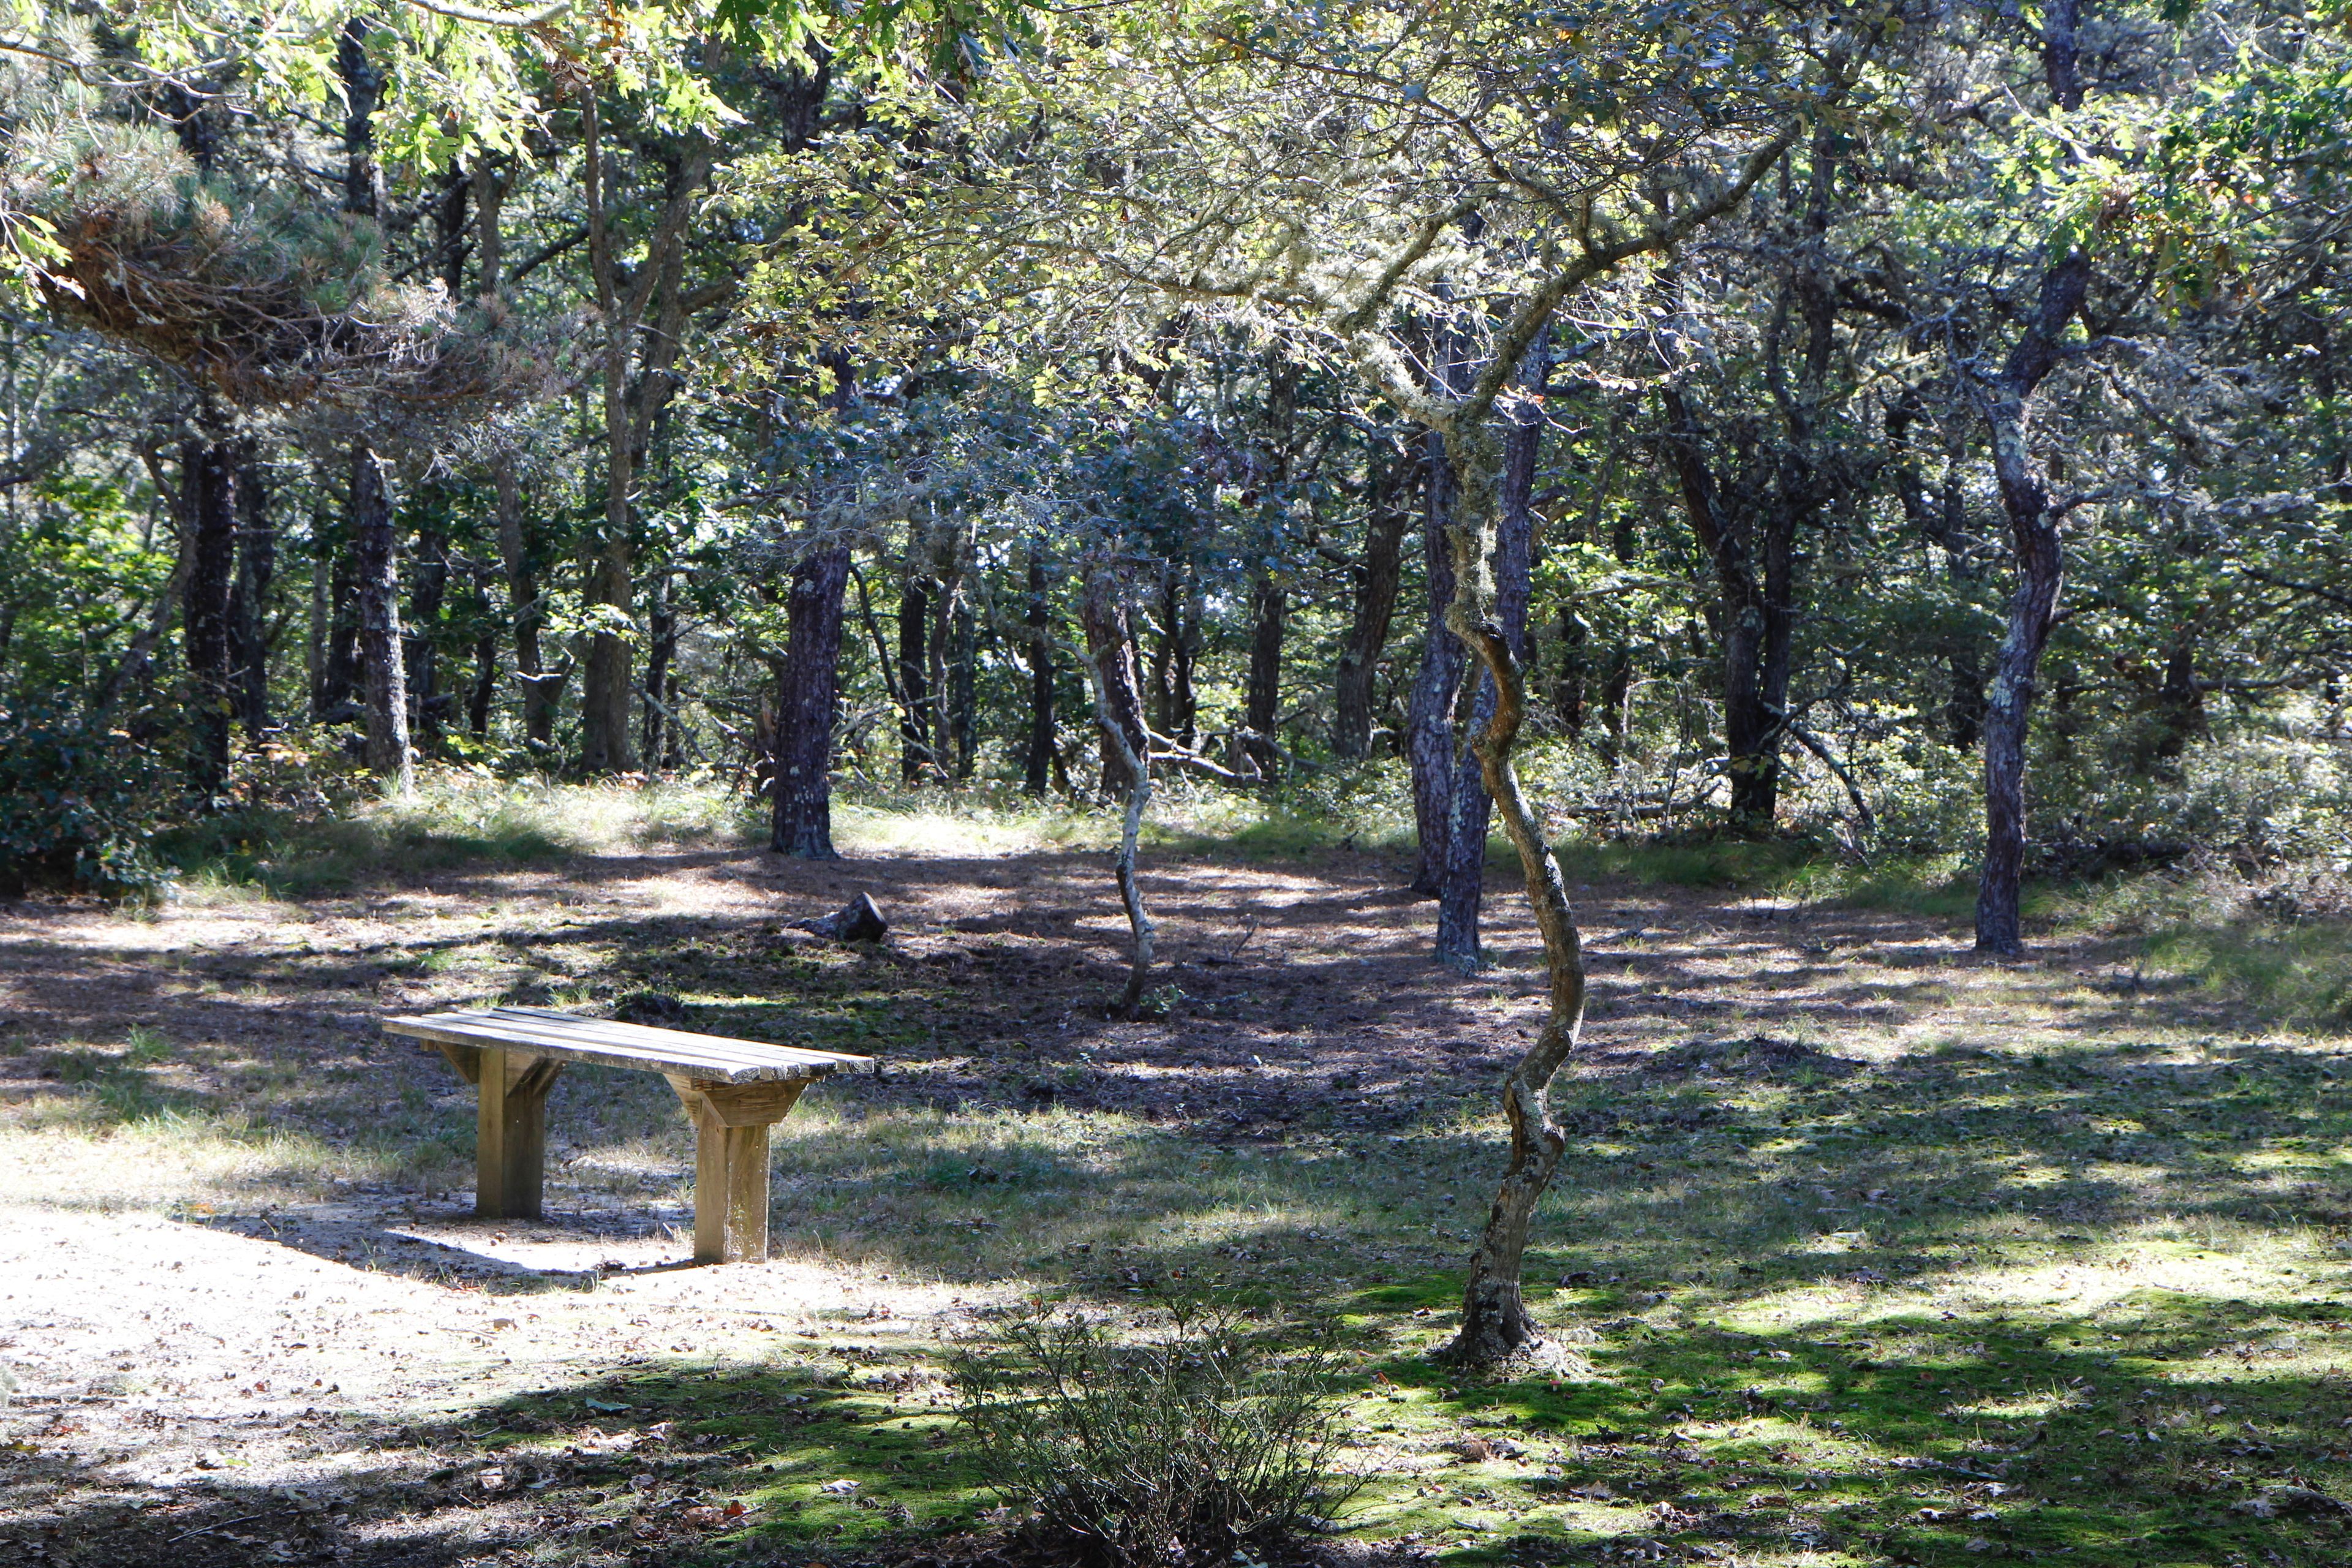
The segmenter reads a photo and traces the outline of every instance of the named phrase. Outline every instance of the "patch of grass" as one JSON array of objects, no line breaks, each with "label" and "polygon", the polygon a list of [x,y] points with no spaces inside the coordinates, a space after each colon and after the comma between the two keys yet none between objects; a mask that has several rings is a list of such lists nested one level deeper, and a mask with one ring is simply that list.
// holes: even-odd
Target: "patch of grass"
[{"label": "patch of grass", "polygon": [[2243,921],[2221,926],[2187,926],[2160,931],[2145,941],[2147,963],[2161,972],[2185,977],[2211,993],[2241,1002],[2262,1020],[2336,1034],[2352,1027],[2352,923],[2340,921]]},{"label": "patch of grass", "polygon": [[711,782],[567,784],[535,779],[512,780],[469,768],[423,770],[414,797],[362,802],[339,814],[315,815],[265,808],[224,816],[166,836],[162,847],[197,890],[255,889],[278,897],[340,890],[368,881],[467,868],[551,865],[579,856],[754,841],[760,827],[752,805]]}]

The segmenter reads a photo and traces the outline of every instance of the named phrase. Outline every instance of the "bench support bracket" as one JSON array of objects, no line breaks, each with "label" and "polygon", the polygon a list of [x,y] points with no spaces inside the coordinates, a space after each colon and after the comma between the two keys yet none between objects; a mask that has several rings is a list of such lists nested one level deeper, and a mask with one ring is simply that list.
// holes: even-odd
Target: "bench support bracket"
[{"label": "bench support bracket", "polygon": [[771,1127],[789,1112],[809,1080],[772,1080],[736,1085],[666,1074],[697,1127],[694,1259],[699,1263],[766,1261],[769,1241]]},{"label": "bench support bracket", "polygon": [[539,1218],[542,1215],[546,1099],[564,1063],[526,1051],[444,1044],[438,1047],[462,1077],[478,1087],[477,1216],[488,1218]]}]

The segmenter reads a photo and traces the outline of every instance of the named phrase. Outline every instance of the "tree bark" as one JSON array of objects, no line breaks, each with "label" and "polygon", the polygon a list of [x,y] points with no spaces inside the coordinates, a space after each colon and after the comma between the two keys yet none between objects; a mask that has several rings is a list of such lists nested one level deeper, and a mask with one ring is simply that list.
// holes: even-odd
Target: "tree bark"
[{"label": "tree bark", "polygon": [[1729,497],[1704,458],[1704,428],[1680,387],[1669,383],[1660,394],[1668,422],[1664,442],[1693,532],[1714,567],[1721,641],[1721,684],[1732,826],[1740,833],[1768,833],[1775,823],[1782,768],[1780,753],[1793,625],[1789,600],[1794,555],[1795,509],[1761,484],[1743,484]]},{"label": "tree bark", "polygon": [[648,773],[660,767],[665,752],[667,710],[672,706],[670,686],[677,637],[677,621],[671,599],[672,584],[668,573],[656,574],[647,596],[647,651],[639,753]]},{"label": "tree bark", "polygon": [[449,571],[449,543],[445,513],[428,501],[417,532],[410,592],[410,612],[404,629],[404,674],[411,711],[411,730],[429,752],[439,753],[444,712],[449,705],[449,695],[440,689],[438,657]]},{"label": "tree bark", "polygon": [[1117,1008],[1119,1017],[1134,1018],[1140,1010],[1153,959],[1156,928],[1142,900],[1136,871],[1140,826],[1150,794],[1149,748],[1130,621],[1123,585],[1109,566],[1097,563],[1088,572],[1079,606],[1097,722],[1106,750],[1106,792],[1115,789],[1125,800],[1121,838],[1115,858],[1115,879],[1130,924],[1131,957],[1129,977]]},{"label": "tree bark", "polygon": [[312,723],[322,721],[332,611],[331,589],[335,561],[328,540],[315,530],[311,542],[311,559],[304,666],[308,711]]},{"label": "tree bark", "polygon": [[[665,199],[645,240],[645,256],[631,271],[625,292],[606,210],[603,136],[593,79],[580,89],[584,185],[590,264],[604,339],[603,369],[605,456],[605,522],[583,589],[586,606],[607,623],[630,618],[634,597],[634,489],[654,425],[683,380],[677,371],[688,321],[685,275],[687,231],[715,161],[710,140],[693,134],[666,158]],[[592,636],[583,679],[583,763],[591,773],[625,772],[631,768],[632,657],[629,639],[618,629],[604,629]]]},{"label": "tree bark", "polygon": [[1549,1117],[1547,1098],[1550,1080],[1580,1042],[1587,990],[1580,939],[1559,868],[1522,789],[1512,759],[1526,713],[1525,667],[1506,630],[1495,583],[1486,564],[1500,556],[1499,442],[1486,420],[1460,419],[1447,434],[1451,460],[1463,479],[1459,516],[1451,534],[1456,584],[1447,613],[1447,627],[1475,652],[1495,689],[1494,710],[1472,741],[1485,787],[1520,859],[1528,898],[1544,942],[1549,1008],[1537,1040],[1505,1081],[1502,1100],[1511,1139],[1507,1166],[1468,1267],[1460,1331],[1444,1354],[1460,1364],[1489,1369],[1529,1361],[1549,1352],[1541,1331],[1526,1308],[1522,1285],[1525,1250],[1535,1209],[1567,1152],[1567,1132]]},{"label": "tree bark", "polygon": [[404,796],[413,791],[413,766],[409,743],[393,510],[382,458],[362,440],[352,447],[349,505],[359,582],[359,646],[365,731],[364,762],[392,792]]},{"label": "tree bark", "polygon": [[935,776],[928,636],[930,616],[931,580],[916,562],[911,545],[903,576],[897,618],[898,685],[902,702],[900,769],[902,781],[912,785]]},{"label": "tree bark", "polygon": [[948,727],[954,754],[955,778],[967,783],[973,777],[976,764],[977,719],[976,669],[978,630],[970,595],[960,591],[953,600],[949,656]]},{"label": "tree bark", "polygon": [[2151,762],[2168,767],[2177,763],[2190,743],[2210,732],[2203,693],[2195,674],[2196,629],[2192,624],[2178,626],[2168,647],[2160,682],[2153,700],[2155,729],[2149,748]]},{"label": "tree bark", "polygon": [[[2040,658],[2055,619],[2063,574],[2063,542],[2042,468],[2033,458],[2030,437],[2033,395],[2058,363],[2063,334],[2086,300],[2090,262],[2080,250],[2053,251],[2042,274],[2035,312],[1996,378],[1973,389],[1990,437],[1997,484],[2017,560],[2018,575],[1988,696],[1983,742],[1986,784],[1987,840],[1976,911],[1977,950],[2011,955],[2023,950],[2020,906],[2026,832],[2024,751]],[[2076,44],[2079,0],[2054,0],[2043,14],[2042,64],[2052,100],[2063,110],[2079,108],[2083,95]]]},{"label": "tree bark", "polygon": [[269,727],[268,686],[269,666],[268,598],[275,576],[277,534],[257,445],[249,439],[240,443],[237,484],[236,568],[229,619],[234,689],[238,721],[249,740],[257,740]]},{"label": "tree bark", "polygon": [[1411,891],[1428,898],[1443,895],[1451,837],[1453,787],[1456,776],[1454,713],[1465,666],[1464,644],[1447,631],[1444,616],[1457,590],[1448,534],[1454,510],[1454,472],[1442,436],[1433,432],[1426,438],[1424,532],[1428,601],[1421,664],[1409,703],[1407,744],[1416,822],[1417,858]]},{"label": "tree bark", "polygon": [[[1491,567],[1493,619],[1524,676],[1527,666],[1527,624],[1532,576],[1532,494],[1542,427],[1541,416],[1534,405],[1524,401],[1514,404],[1503,436]],[[1465,746],[1451,793],[1448,851],[1439,904],[1435,949],[1436,959],[1466,973],[1483,964],[1479,925],[1492,804],[1485,778],[1485,764],[1473,745]],[[1491,670],[1479,673],[1466,732],[1471,739],[1485,732],[1494,721],[1499,694]]]},{"label": "tree bark", "polygon": [[1054,643],[1051,609],[1042,547],[1032,545],[1027,564],[1027,602],[1025,614],[1030,665],[1030,718],[1024,764],[1024,787],[1030,795],[1043,796],[1047,791],[1055,745]]},{"label": "tree bark", "polygon": [[552,753],[554,728],[566,673],[547,671],[540,635],[546,614],[526,539],[520,486],[511,457],[501,453],[492,463],[498,540],[509,602],[526,744],[530,752],[543,758]]},{"label": "tree bark", "polygon": [[187,569],[182,575],[184,656],[188,676],[187,710],[190,721],[189,784],[193,795],[207,802],[220,799],[227,786],[231,752],[230,722],[236,705],[231,634],[237,519],[237,483],[243,443],[231,437],[208,433],[187,438],[182,445],[182,522]]},{"label": "tree bark", "polygon": [[467,698],[467,731],[477,742],[487,741],[499,676],[497,628],[491,589],[491,575],[487,568],[476,564],[472,572],[477,630],[473,647],[474,678]]},{"label": "tree bark", "polygon": [[2055,261],[2043,274],[2036,315],[1990,387],[1980,389],[1978,401],[1990,437],[1996,479],[2018,563],[2018,576],[1988,696],[1984,737],[1987,839],[1976,913],[1977,950],[2011,955],[2023,951],[2020,908],[2026,829],[2024,751],[2040,660],[2054,621],[2063,576],[2063,542],[2043,471],[2032,454],[2029,437],[2032,396],[2057,363],[2062,335],[2084,301],[2089,278],[2088,259],[2076,251]]},{"label": "tree bark", "polygon": [[2058,614],[2058,594],[2065,582],[2065,556],[2046,480],[2030,446],[2030,401],[2058,362],[2058,344],[2091,283],[2091,267],[2082,254],[2068,254],[2042,275],[2042,298],[2032,323],[1993,384],[1978,394],[1978,405],[1992,437],[1992,468],[2018,560],[2018,584],[2009,599],[2009,623],[1992,668],[1992,688],[1985,695],[1985,867],[1976,885],[1976,945],[1979,952],[2023,952],[2026,940],[2017,906],[2025,885],[2025,735],[2034,702],[2034,679]]},{"label": "tree bark", "polygon": [[772,850],[799,858],[824,860],[838,858],[830,836],[830,766],[836,710],[845,592],[850,571],[850,548],[844,542],[815,548],[796,564],[792,574],[788,607],[787,656],[781,677],[775,747]]},{"label": "tree bark", "polygon": [[[548,673],[541,647],[541,629],[545,615],[526,534],[521,492],[513,453],[501,449],[490,459],[498,545],[509,603],[526,747],[541,759],[552,753],[554,726],[568,672]],[[502,209],[509,184],[488,155],[478,154],[472,174],[477,237],[478,276],[483,311],[494,325],[505,318]]]},{"label": "tree bark", "polygon": [[[1096,684],[1102,751],[1101,791],[1106,799],[1131,799],[1138,783],[1129,756],[1148,762],[1149,737],[1145,727],[1131,625],[1122,584],[1108,566],[1090,567],[1081,595],[1080,623],[1087,642],[1090,679]],[[1120,735],[1126,736],[1126,748],[1122,751]]]},{"label": "tree bark", "polygon": [[361,616],[359,574],[356,553],[347,525],[334,554],[329,579],[327,637],[321,684],[314,704],[313,718],[316,722],[343,722],[359,711],[358,697],[362,684],[359,644]]},{"label": "tree bark", "polygon": [[1278,721],[1282,654],[1287,606],[1286,591],[1267,574],[1260,573],[1254,581],[1251,598],[1252,635],[1245,685],[1244,722],[1247,731],[1243,747],[1262,777],[1272,779],[1278,774],[1280,763],[1276,734]]},{"label": "tree bark", "polygon": [[1377,449],[1368,456],[1369,515],[1364,547],[1353,571],[1354,602],[1349,627],[1339,652],[1335,671],[1333,750],[1341,759],[1359,760],[1370,755],[1377,676],[1392,622],[1402,580],[1402,542],[1410,528],[1411,513],[1397,497],[1410,469],[1405,462],[1384,462]]}]

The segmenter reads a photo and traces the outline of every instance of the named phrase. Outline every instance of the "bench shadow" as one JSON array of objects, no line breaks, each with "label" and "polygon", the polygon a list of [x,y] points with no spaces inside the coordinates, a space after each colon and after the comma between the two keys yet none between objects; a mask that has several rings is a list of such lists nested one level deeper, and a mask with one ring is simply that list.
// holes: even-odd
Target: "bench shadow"
[{"label": "bench shadow", "polygon": [[551,1212],[538,1219],[487,1219],[475,1216],[469,1205],[436,1211],[367,1213],[281,1209],[264,1215],[219,1215],[198,1221],[206,1227],[273,1243],[330,1264],[442,1286],[478,1286],[497,1293],[518,1294],[557,1289],[589,1289],[604,1279],[660,1274],[698,1267],[689,1258],[651,1263],[605,1258],[574,1269],[535,1265],[463,1245],[451,1230],[467,1238],[578,1245],[604,1241],[635,1244],[654,1237],[691,1235],[691,1214],[667,1210]]}]

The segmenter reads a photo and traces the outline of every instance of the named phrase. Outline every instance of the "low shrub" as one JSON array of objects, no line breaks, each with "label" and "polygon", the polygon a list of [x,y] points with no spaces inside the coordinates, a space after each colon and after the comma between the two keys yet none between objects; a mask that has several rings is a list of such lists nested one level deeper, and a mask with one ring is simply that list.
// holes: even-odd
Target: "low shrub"
[{"label": "low shrub", "polygon": [[960,1420],[974,1440],[975,1458],[989,1485],[1009,1507],[1027,1510],[1034,1544],[1101,1568],[1206,1568],[1322,1525],[1359,1485],[1334,1467],[1343,1439],[1328,1386],[1339,1371],[1335,1356],[1324,1349],[1283,1355],[1233,1314],[1179,1309],[1160,1332],[1132,1343],[1117,1341],[1098,1319],[1034,1316],[1014,1322],[1004,1357],[964,1356],[956,1367]]},{"label": "low shrub", "polygon": [[163,887],[169,875],[152,852],[152,842],[169,778],[157,755],[124,731],[103,728],[70,707],[29,703],[0,709],[0,897],[19,897],[35,887],[91,891],[116,898],[151,897]]}]

